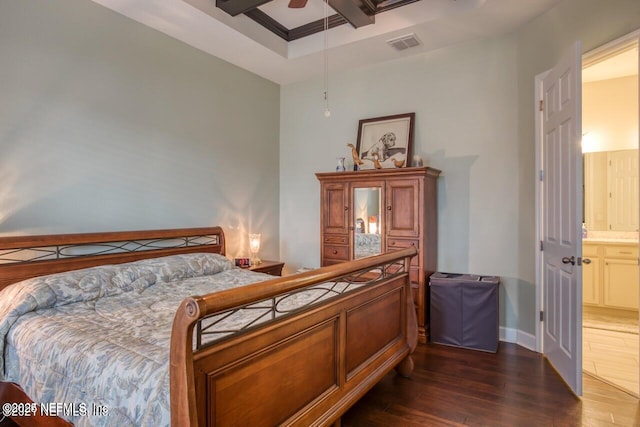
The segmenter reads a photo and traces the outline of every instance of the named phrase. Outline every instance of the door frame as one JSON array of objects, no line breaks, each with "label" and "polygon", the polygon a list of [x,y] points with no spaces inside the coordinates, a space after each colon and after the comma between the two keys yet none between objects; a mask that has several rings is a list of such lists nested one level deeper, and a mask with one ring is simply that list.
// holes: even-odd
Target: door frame
[{"label": "door frame", "polygon": [[[534,100],[535,122],[535,172],[534,179],[536,184],[535,199],[536,208],[535,217],[535,275],[536,291],[535,312],[537,325],[535,329],[536,339],[536,352],[543,353],[543,324],[538,315],[542,311],[543,291],[542,281],[543,275],[542,252],[540,248],[542,239],[542,188],[541,173],[543,141],[542,124],[543,117],[540,108],[540,104],[543,98],[543,88],[542,81],[549,74],[550,69],[535,76],[535,93]],[[640,66],[640,29],[634,31],[582,54],[582,68],[593,64],[626,49],[631,43],[638,43],[639,68]],[[582,328],[582,318],[578,318],[577,323],[578,327]],[[640,124],[640,108],[638,120]],[[639,85],[639,100],[640,98],[640,84]],[[639,129],[639,142],[640,140],[640,127]],[[640,83],[640,72],[638,78]]]},{"label": "door frame", "polygon": [[534,179],[536,184],[535,199],[536,210],[535,215],[535,266],[536,300],[535,302],[536,330],[536,351],[543,354],[543,325],[538,314],[542,311],[543,285],[543,260],[541,247],[542,245],[542,227],[543,207],[542,202],[543,194],[542,175],[543,129],[543,112],[540,107],[543,99],[543,80],[552,70],[548,70],[535,76],[535,95],[534,99],[535,123],[535,175]]},{"label": "door frame", "polygon": [[[639,111],[637,119],[639,125],[640,123],[640,29],[639,29],[602,45],[583,54],[582,66],[584,68],[629,49],[631,45],[635,44],[638,54],[638,94]],[[639,157],[640,155],[640,125],[638,131],[638,141]],[[636,397],[639,391],[635,389]],[[580,325],[583,319],[579,319]]]}]

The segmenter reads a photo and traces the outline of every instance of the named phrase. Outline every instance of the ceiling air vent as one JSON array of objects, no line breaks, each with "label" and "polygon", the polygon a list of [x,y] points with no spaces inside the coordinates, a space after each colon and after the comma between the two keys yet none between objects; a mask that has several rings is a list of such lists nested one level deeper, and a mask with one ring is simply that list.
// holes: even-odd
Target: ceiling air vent
[{"label": "ceiling air vent", "polygon": [[402,51],[422,44],[420,42],[414,33],[410,33],[412,34],[405,35],[385,41],[393,48],[398,51]]}]

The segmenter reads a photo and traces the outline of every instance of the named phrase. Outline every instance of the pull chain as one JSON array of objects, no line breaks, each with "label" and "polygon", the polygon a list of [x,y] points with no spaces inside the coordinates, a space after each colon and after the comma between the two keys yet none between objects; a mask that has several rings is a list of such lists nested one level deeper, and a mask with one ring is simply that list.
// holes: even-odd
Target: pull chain
[{"label": "pull chain", "polygon": [[329,107],[329,100],[328,75],[329,71],[328,66],[328,14],[329,12],[328,7],[328,0],[324,0],[324,83],[324,89],[323,96],[324,94],[325,107],[324,116],[328,118],[332,115]]}]

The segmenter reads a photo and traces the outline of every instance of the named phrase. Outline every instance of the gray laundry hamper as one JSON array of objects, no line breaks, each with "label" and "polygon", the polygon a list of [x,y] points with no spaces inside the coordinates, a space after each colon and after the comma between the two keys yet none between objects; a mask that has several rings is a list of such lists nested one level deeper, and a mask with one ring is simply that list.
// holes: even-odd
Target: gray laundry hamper
[{"label": "gray laundry hamper", "polygon": [[491,352],[496,352],[498,348],[499,334],[499,276],[482,276],[470,274],[457,274],[437,272],[430,276],[430,340],[435,343]]}]

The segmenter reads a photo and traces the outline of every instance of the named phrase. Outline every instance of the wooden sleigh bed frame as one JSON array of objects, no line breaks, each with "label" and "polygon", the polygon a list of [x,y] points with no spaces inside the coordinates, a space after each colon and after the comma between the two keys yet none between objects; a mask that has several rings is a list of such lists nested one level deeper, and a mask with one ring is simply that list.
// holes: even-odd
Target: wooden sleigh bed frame
[{"label": "wooden sleigh bed frame", "polygon": [[[335,265],[203,296],[195,296],[184,300],[178,309],[172,327],[170,355],[171,426],[280,425],[339,425],[341,415],[393,368],[402,376],[409,376],[414,368],[411,356],[417,342],[417,326],[408,270],[415,248],[404,250]],[[221,227],[15,237],[0,238],[0,289],[26,278],[99,265],[122,263],[147,258],[194,252],[211,252],[225,255],[225,238]],[[345,281],[364,285],[357,288],[287,314],[206,345],[201,344],[201,320],[215,313],[226,312],[262,301],[272,303],[275,313],[280,298],[321,283]],[[0,383],[0,402],[29,402],[28,397],[17,384]],[[60,418],[14,417],[14,421],[20,425],[70,425]]]}]

